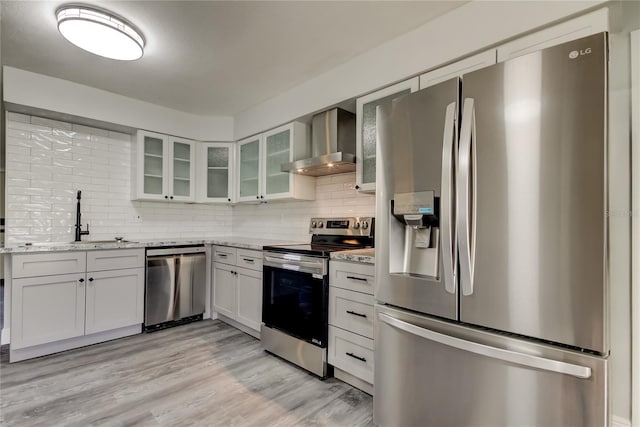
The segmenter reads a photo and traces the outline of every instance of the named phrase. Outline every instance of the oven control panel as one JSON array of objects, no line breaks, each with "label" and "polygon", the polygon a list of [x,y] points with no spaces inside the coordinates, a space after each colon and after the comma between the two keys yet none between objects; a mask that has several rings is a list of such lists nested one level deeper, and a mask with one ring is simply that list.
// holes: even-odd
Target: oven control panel
[{"label": "oven control panel", "polygon": [[368,236],[373,236],[374,230],[374,217],[346,217],[342,218],[336,217],[331,217],[327,218],[312,218],[310,221],[310,225],[309,230],[311,234],[355,235]]}]

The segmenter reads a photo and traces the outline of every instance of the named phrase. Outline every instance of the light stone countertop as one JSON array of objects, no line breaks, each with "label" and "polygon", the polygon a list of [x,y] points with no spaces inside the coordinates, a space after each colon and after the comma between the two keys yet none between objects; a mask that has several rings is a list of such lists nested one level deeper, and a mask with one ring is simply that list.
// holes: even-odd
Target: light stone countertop
[{"label": "light stone countertop", "polygon": [[243,236],[221,236],[202,239],[182,239],[176,238],[132,241],[126,242],[96,241],[45,243],[35,243],[30,246],[23,245],[15,247],[8,247],[0,248],[0,254],[72,251],[112,249],[142,248],[167,246],[190,245],[209,244],[235,247],[245,249],[262,250],[264,246],[291,244],[303,244],[308,242],[256,238]]},{"label": "light stone countertop", "polygon": [[343,251],[336,252],[332,252],[330,256],[331,260],[336,260],[356,262],[371,264],[375,263],[375,248],[369,248],[367,249],[359,249]]}]

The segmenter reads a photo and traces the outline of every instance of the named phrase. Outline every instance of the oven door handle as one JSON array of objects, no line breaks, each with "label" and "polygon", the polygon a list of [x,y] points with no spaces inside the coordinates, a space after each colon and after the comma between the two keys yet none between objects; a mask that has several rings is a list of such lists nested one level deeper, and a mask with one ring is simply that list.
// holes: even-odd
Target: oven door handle
[{"label": "oven door handle", "polygon": [[321,259],[317,261],[302,261],[284,260],[280,258],[276,258],[265,255],[263,265],[269,267],[314,274],[319,274],[323,276],[327,275],[327,265],[326,260]]}]

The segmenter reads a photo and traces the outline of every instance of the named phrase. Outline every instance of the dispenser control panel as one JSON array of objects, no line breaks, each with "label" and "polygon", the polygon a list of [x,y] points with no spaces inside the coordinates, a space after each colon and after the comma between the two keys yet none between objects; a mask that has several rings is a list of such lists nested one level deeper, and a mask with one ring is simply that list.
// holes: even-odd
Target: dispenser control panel
[{"label": "dispenser control panel", "polygon": [[424,192],[404,193],[396,193],[394,196],[394,215],[434,215],[434,203],[435,195],[434,191],[422,191]]}]

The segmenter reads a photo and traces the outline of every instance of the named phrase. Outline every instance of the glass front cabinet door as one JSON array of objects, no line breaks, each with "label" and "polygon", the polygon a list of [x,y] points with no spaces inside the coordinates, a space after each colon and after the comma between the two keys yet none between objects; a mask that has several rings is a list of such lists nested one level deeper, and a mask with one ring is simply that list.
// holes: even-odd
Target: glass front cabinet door
[{"label": "glass front cabinet door", "polygon": [[200,157],[202,174],[201,175],[201,193],[198,201],[212,203],[230,203],[234,201],[233,192],[233,176],[235,168],[235,144],[231,143],[203,143]]},{"label": "glass front cabinet door", "polygon": [[262,136],[258,135],[238,142],[237,148],[238,156],[238,201],[253,201],[260,200],[260,187],[261,163],[260,159],[262,150]]},{"label": "glass front cabinet door", "polygon": [[238,170],[237,201],[242,202],[256,201],[261,202],[273,200],[315,200],[315,178],[281,171],[282,164],[310,157],[310,145],[308,127],[305,123],[293,122],[288,124],[255,136],[239,141],[237,146]]},{"label": "glass front cabinet door", "polygon": [[189,202],[195,200],[195,142],[165,135],[146,131],[137,131],[137,141],[132,151],[133,175],[132,200],[160,200]]},{"label": "glass front cabinet door", "polygon": [[196,146],[195,142],[179,138],[169,137],[170,146],[169,144],[170,160],[169,169],[170,173],[169,186],[169,200],[184,201],[186,202],[195,200],[195,152]]},{"label": "glass front cabinet door", "polygon": [[381,104],[418,90],[419,84],[419,78],[415,77],[361,97],[356,100],[356,183],[358,190],[365,192],[375,192],[376,164],[376,107]]}]

